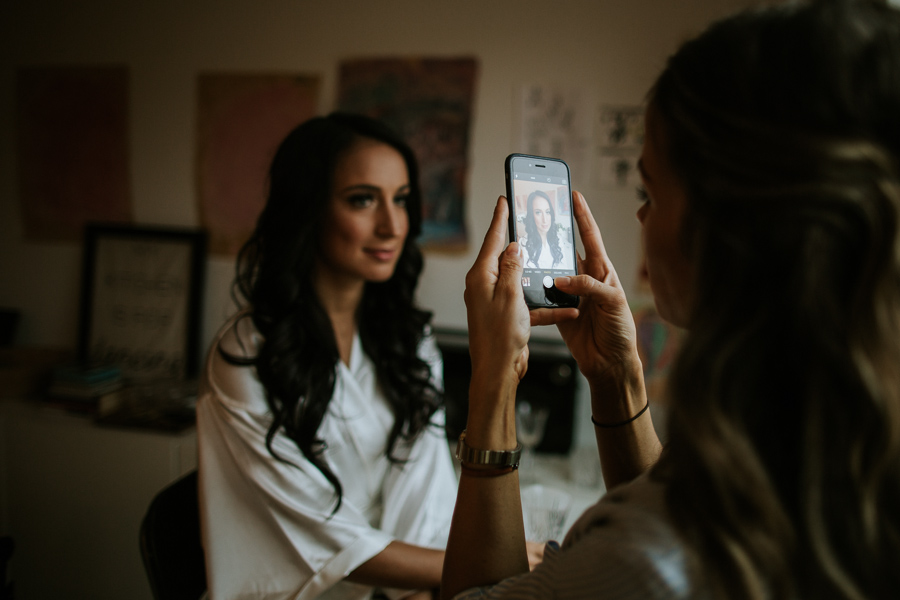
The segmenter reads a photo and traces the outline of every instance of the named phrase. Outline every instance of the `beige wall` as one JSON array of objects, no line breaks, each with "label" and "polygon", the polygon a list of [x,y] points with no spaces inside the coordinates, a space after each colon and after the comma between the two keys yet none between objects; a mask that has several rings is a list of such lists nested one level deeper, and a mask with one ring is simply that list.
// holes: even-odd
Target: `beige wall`
[{"label": "beige wall", "polygon": [[[195,80],[202,70],[271,71],[319,74],[323,79],[320,113],[333,107],[336,68],[340,60],[351,57],[427,55],[434,56],[475,55],[481,60],[474,111],[466,218],[471,241],[469,252],[455,255],[429,254],[420,289],[420,304],[434,311],[437,325],[464,327],[463,278],[475,255],[497,196],[503,192],[502,159],[514,150],[511,111],[515,86],[528,83],[582,87],[595,102],[638,104],[670,52],[686,37],[696,33],[710,20],[750,0],[449,0],[439,3],[426,0],[264,0],[255,2],[232,0],[78,1],[0,2],[0,305],[22,309],[19,343],[74,347],[76,339],[81,250],[76,245],[27,242],[23,233],[15,176],[13,101],[15,68],[34,65],[127,63],[131,72],[131,162],[134,214],[138,224],[198,225],[194,180]],[[639,242],[633,191],[601,192],[579,183],[578,172],[573,172],[574,186],[587,194],[626,287],[633,283]],[[214,258],[209,261],[202,339],[206,345],[230,307],[228,289],[232,271],[231,261]]]}]

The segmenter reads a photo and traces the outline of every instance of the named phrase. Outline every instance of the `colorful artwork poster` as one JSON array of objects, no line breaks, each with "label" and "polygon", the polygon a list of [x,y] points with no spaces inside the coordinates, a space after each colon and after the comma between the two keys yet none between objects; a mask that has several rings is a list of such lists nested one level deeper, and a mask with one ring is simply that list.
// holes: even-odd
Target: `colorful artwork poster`
[{"label": "colorful artwork poster", "polygon": [[128,123],[128,71],[126,66],[52,66],[20,68],[16,74],[15,127],[19,194],[22,210],[25,238],[32,241],[81,242],[85,224],[91,221],[130,222],[132,218],[130,190]]},{"label": "colorful artwork poster", "polygon": [[345,61],[340,66],[338,97],[338,105],[341,110],[365,114],[382,120],[395,129],[410,145],[418,158],[423,199],[423,231],[419,240],[423,248],[441,251],[461,251],[467,248],[467,234],[465,226],[465,195],[468,167],[467,160],[477,67],[475,58],[450,58],[446,59],[365,59]]},{"label": "colorful artwork poster", "polygon": [[234,257],[252,232],[266,200],[268,169],[279,144],[294,127],[316,114],[320,84],[319,77],[290,75],[203,73],[198,76],[197,161],[196,166],[200,220],[209,235],[209,252]]}]

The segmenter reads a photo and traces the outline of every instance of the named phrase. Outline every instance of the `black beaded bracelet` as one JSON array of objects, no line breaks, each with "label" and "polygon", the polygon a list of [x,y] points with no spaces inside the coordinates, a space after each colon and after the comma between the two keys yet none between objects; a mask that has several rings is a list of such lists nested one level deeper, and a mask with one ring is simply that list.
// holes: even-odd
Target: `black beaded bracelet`
[{"label": "black beaded bracelet", "polygon": [[598,422],[591,414],[591,420],[594,425],[598,427],[605,428],[614,428],[622,426],[632,422],[639,418],[642,414],[648,410],[649,406],[649,399],[644,407],[635,415],[623,421],[614,423],[604,423]]}]

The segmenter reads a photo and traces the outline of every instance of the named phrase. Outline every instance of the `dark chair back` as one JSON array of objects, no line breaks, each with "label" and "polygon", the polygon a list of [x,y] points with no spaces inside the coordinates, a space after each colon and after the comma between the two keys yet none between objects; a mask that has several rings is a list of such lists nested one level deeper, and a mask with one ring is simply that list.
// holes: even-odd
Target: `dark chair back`
[{"label": "dark chair back", "polygon": [[204,558],[200,534],[197,470],[193,470],[158,493],[151,503],[143,520],[140,531],[140,548],[145,568],[155,600],[198,600],[207,588]]},{"label": "dark chair back", "polygon": [[12,537],[3,535],[0,539],[0,600],[14,600],[14,588],[13,583],[7,581],[7,568],[15,547]]}]

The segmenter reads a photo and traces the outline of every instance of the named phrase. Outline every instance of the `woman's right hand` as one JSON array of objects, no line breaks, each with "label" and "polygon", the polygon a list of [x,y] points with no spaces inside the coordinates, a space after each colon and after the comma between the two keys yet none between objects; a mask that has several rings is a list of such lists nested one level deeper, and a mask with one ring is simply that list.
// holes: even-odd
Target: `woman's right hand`
[{"label": "woman's right hand", "polygon": [[555,282],[560,291],[581,297],[576,318],[572,319],[570,313],[555,309],[537,309],[531,311],[531,325],[556,324],[581,371],[593,387],[607,379],[619,379],[640,376],[641,366],[637,351],[635,325],[625,294],[613,265],[606,252],[599,229],[582,194],[574,191],[574,213],[585,252],[584,259],[578,258],[579,275],[572,277],[558,277]]},{"label": "woman's right hand", "polygon": [[[511,412],[511,407],[506,405],[506,392],[512,392],[513,403],[516,386],[527,371],[528,341],[530,333],[529,313],[521,287],[522,264],[516,243],[505,244],[508,209],[505,198],[501,197],[495,207],[492,222],[485,236],[481,251],[466,277],[464,300],[466,304],[470,354],[472,361],[472,376],[470,384],[479,393],[470,395],[470,422],[473,416],[472,409],[482,407],[482,401],[492,400],[493,406],[483,406],[491,413],[497,408]],[[502,388],[504,393],[497,395],[491,393]]]}]

